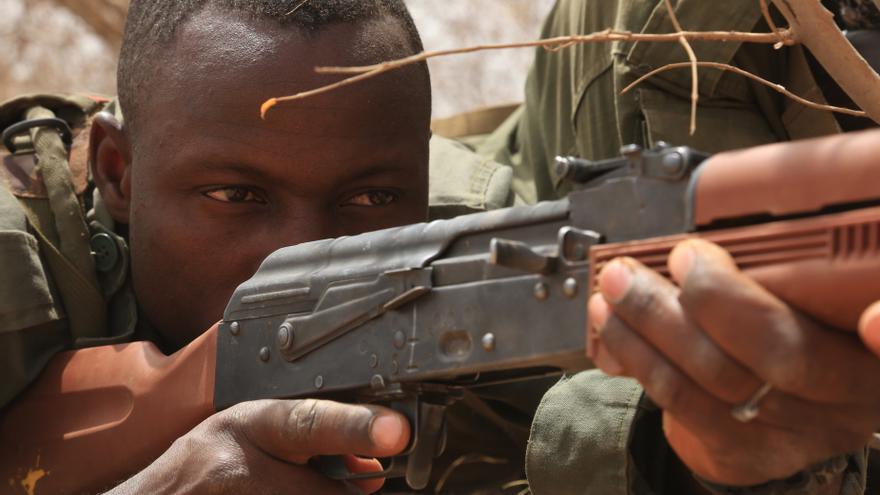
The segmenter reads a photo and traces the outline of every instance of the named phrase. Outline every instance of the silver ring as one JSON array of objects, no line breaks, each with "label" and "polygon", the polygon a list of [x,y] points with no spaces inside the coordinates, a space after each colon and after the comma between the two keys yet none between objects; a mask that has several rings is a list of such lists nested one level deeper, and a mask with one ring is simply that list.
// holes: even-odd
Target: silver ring
[{"label": "silver ring", "polygon": [[760,411],[759,408],[759,403],[772,389],[772,385],[769,383],[765,383],[748,401],[742,404],[734,406],[731,410],[731,415],[737,420],[743,423],[748,423],[758,417]]}]

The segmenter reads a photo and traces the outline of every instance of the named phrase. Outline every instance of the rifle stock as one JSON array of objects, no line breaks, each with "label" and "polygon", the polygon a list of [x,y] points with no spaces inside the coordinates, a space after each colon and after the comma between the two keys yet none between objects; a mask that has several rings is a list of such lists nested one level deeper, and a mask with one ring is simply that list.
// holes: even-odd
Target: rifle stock
[{"label": "rifle stock", "polygon": [[48,365],[39,378],[28,390],[3,412],[0,423],[2,481],[12,493],[48,494],[98,493],[131,476],[157,458],[177,439],[214,412],[213,404],[217,324],[188,346],[171,356],[164,356],[152,343],[142,342],[98,347],[60,353]]}]

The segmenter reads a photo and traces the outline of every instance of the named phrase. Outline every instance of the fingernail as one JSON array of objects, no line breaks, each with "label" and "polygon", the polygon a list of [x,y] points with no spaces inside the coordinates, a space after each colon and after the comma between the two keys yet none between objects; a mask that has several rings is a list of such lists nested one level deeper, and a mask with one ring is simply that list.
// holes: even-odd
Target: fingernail
[{"label": "fingernail", "polygon": [[586,354],[589,359],[595,360],[597,356],[599,346],[601,343],[599,334],[602,328],[609,317],[608,306],[601,294],[595,294],[589,299],[588,306],[588,324],[586,348]]},{"label": "fingernail", "polygon": [[690,242],[686,241],[679,244],[675,247],[670,255],[668,262],[668,266],[673,279],[680,284],[685,280],[688,274],[692,270],[696,257],[696,251]]},{"label": "fingernail", "polygon": [[862,315],[858,325],[858,331],[862,340],[867,347],[878,356],[880,356],[880,301],[869,307]]},{"label": "fingernail", "polygon": [[629,289],[633,274],[632,268],[626,264],[626,262],[620,259],[616,259],[609,263],[601,272],[599,278],[599,288],[606,301],[611,304],[615,304],[621,301],[625,296]]},{"label": "fingernail", "polygon": [[390,414],[384,414],[375,418],[372,423],[370,430],[370,435],[374,444],[381,449],[391,449],[398,445],[404,432],[402,421],[398,416]]},{"label": "fingernail", "polygon": [[609,316],[609,309],[608,305],[601,294],[595,294],[590,299],[588,303],[588,313],[590,324],[595,328],[600,330],[605,324]]}]

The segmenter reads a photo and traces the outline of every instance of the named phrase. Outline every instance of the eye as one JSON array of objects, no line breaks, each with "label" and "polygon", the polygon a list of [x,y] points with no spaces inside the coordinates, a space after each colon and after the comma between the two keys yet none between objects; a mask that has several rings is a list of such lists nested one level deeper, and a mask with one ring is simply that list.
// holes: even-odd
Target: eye
[{"label": "eye", "polygon": [[394,191],[384,190],[373,190],[358,194],[353,196],[343,203],[343,206],[379,207],[383,206],[387,206],[399,200],[400,195]]},{"label": "eye", "polygon": [[214,200],[227,203],[252,203],[265,204],[268,202],[257,192],[250,188],[242,186],[225,186],[203,191],[204,195]]}]

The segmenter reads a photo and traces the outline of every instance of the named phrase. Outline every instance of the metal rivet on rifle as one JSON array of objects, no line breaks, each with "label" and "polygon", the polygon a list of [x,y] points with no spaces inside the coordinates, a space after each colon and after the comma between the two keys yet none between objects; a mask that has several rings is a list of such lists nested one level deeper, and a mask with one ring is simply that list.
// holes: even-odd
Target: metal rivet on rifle
[{"label": "metal rivet on rifle", "polygon": [[487,352],[491,352],[495,350],[496,343],[496,339],[494,333],[486,333],[482,338],[482,346]]},{"label": "metal rivet on rifle", "polygon": [[240,335],[240,324],[237,322],[232,322],[229,327],[231,335],[236,336]]},{"label": "metal rivet on rifle", "polygon": [[320,389],[323,387],[324,381],[323,376],[321,375],[317,375],[314,381],[314,384],[315,388]]},{"label": "metal rivet on rifle", "polygon": [[382,376],[378,374],[371,376],[370,383],[370,387],[374,390],[381,390],[386,388],[384,380]]},{"label": "metal rivet on rifle", "polygon": [[662,164],[664,172],[670,175],[676,175],[681,172],[684,167],[684,159],[681,154],[674,152],[665,155],[662,160]]},{"label": "metal rivet on rifle", "polygon": [[549,287],[545,282],[540,282],[535,285],[534,289],[534,293],[535,297],[539,300],[546,300],[549,296]]},{"label": "metal rivet on rifle", "polygon": [[370,357],[369,362],[370,367],[373,368],[377,367],[378,365],[379,360],[377,355],[373,353]]},{"label": "metal rivet on rifle", "polygon": [[393,340],[394,346],[399,349],[402,349],[405,345],[406,341],[406,337],[403,331],[398,330],[394,333]]},{"label": "metal rivet on rifle", "polygon": [[287,350],[293,347],[294,338],[294,334],[292,326],[290,323],[285,322],[279,327],[277,335],[277,344],[279,348],[283,350]]},{"label": "metal rivet on rifle", "polygon": [[566,296],[570,298],[574,298],[577,294],[578,290],[578,284],[576,279],[572,278],[567,278],[563,284],[563,291]]},{"label": "metal rivet on rifle", "polygon": [[268,347],[262,347],[259,352],[259,356],[260,360],[264,362],[268,362],[270,358],[270,351]]}]

